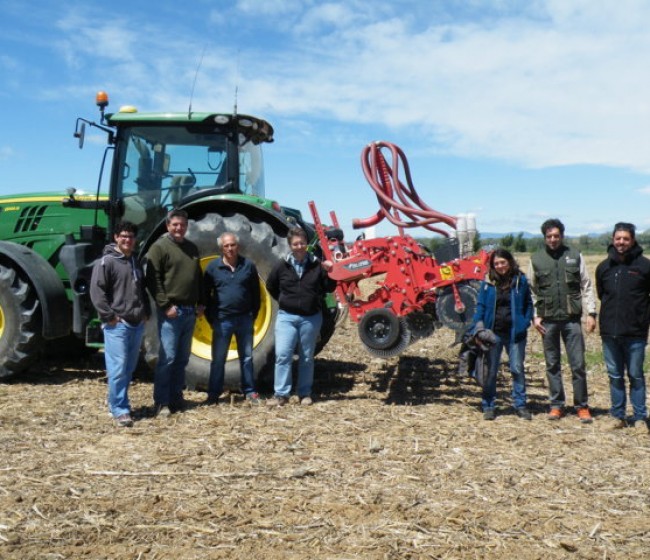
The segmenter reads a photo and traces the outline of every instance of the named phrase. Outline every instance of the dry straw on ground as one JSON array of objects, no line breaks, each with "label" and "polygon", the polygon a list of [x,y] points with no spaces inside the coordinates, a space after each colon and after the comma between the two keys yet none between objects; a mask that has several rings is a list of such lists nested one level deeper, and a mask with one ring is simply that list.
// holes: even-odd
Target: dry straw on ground
[{"label": "dry straw on ground", "polygon": [[[215,408],[199,406],[205,395],[189,391],[190,410],[163,420],[150,417],[151,382],[141,374],[130,392],[139,418],[132,430],[113,427],[104,404],[106,387],[100,355],[82,364],[77,360],[43,362],[27,374],[0,386],[0,557],[4,559],[163,559],[258,558],[398,559],[409,558],[626,559],[647,557],[650,550],[650,436],[633,428],[615,432],[605,430],[608,401],[607,378],[599,359],[590,365],[590,397],[597,420],[591,425],[580,425],[573,413],[556,424],[546,420],[546,390],[539,338],[531,332],[526,366],[533,422],[522,421],[510,412],[508,374],[500,375],[500,409],[496,422],[484,422],[479,408],[479,390],[471,380],[455,376],[456,353],[451,332],[442,330],[410,347],[402,357],[384,361],[368,357],[358,342],[354,325],[346,324],[317,359],[316,405],[306,408],[294,403],[280,409],[250,408],[236,395]],[[596,334],[588,337],[589,355],[597,356],[600,346]]]}]

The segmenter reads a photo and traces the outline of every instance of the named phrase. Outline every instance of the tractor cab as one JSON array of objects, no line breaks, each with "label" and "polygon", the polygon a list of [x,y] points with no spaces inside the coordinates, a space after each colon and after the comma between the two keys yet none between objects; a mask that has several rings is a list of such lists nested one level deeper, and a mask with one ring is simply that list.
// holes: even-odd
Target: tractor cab
[{"label": "tractor cab", "polygon": [[184,114],[149,114],[144,117],[132,110],[107,116],[108,123],[117,128],[117,147],[113,168],[111,200],[120,201],[120,217],[138,225],[144,236],[150,233],[170,209],[187,204],[192,201],[216,195],[244,195],[261,198],[265,197],[264,174],[261,143],[272,141],[272,127],[264,121],[249,116],[200,113]]},{"label": "tractor cab", "polygon": [[188,112],[184,113],[140,113],[132,106],[122,107],[118,112],[104,115],[104,109],[108,104],[108,97],[100,91],[97,101],[102,117],[101,125],[83,121],[76,134],[82,144],[85,122],[108,132],[109,146],[114,151],[109,196],[111,225],[120,220],[129,220],[139,226],[141,242],[153,232],[170,209],[218,195],[264,199],[265,193],[262,142],[273,142],[273,128],[267,121],[247,115]]}]

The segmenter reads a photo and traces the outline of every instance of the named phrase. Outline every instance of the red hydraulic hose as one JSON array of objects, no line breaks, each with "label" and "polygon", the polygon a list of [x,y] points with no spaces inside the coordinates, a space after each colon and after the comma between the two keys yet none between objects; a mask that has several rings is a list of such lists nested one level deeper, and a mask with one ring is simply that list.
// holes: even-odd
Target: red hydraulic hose
[{"label": "red hydraulic hose", "polygon": [[[405,155],[399,147],[389,142],[379,141],[370,144],[364,148],[361,158],[364,175],[377,197],[380,207],[376,214],[364,219],[353,219],[353,227],[356,229],[369,227],[375,225],[385,218],[400,229],[405,228],[421,227],[448,237],[448,231],[433,226],[432,224],[443,223],[455,229],[456,225],[456,218],[439,212],[426,205],[419,197],[412,182],[409,165]],[[399,180],[399,166],[401,160],[406,178],[407,187]],[[381,150],[386,149],[390,151],[393,164],[391,168]],[[401,219],[400,212],[408,219]],[[395,199],[396,194],[399,200]]]}]

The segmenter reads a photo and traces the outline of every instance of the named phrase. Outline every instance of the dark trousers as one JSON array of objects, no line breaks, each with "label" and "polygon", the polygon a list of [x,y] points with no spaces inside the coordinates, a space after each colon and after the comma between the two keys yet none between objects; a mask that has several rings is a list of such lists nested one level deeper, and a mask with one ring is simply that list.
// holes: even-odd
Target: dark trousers
[{"label": "dark trousers", "polygon": [[546,370],[549,387],[550,408],[560,408],[565,406],[566,398],[562,379],[561,362],[561,341],[563,341],[572,375],[573,394],[574,406],[579,407],[588,407],[588,397],[585,361],[585,349],[581,321],[579,320],[544,322],[546,333],[543,338],[543,343],[546,365]]}]

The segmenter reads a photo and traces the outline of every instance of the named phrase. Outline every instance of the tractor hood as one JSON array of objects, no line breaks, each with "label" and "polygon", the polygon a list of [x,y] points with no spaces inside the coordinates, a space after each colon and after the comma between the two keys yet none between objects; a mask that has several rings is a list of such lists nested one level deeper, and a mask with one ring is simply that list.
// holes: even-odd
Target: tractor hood
[{"label": "tractor hood", "polygon": [[[37,202],[42,203],[52,203],[61,202],[65,199],[69,199],[71,196],[80,201],[92,201],[96,199],[96,195],[93,191],[77,190],[72,194],[67,190],[27,193],[23,193],[15,195],[4,195],[0,196],[0,204],[6,205],[7,204],[33,203]],[[107,199],[107,195],[100,195],[101,200]]]}]

